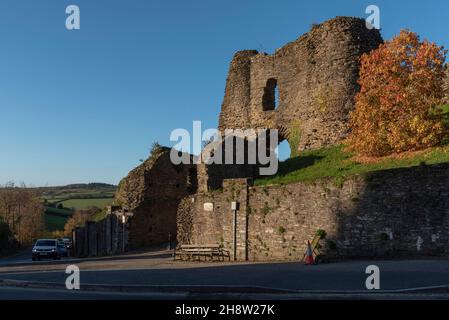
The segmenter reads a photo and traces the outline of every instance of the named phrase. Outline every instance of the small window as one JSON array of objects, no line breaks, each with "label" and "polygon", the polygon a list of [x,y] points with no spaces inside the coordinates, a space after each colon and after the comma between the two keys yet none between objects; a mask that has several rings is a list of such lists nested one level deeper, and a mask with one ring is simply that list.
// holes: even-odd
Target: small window
[{"label": "small window", "polygon": [[271,79],[268,79],[265,87],[264,90],[262,101],[263,111],[271,111],[276,109],[278,105],[279,93],[278,94],[277,80],[273,78],[269,78]]}]

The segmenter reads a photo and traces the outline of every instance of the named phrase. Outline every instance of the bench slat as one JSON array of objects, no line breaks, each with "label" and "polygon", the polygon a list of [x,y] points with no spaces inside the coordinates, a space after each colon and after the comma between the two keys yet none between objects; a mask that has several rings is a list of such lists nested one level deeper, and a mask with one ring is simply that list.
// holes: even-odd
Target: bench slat
[{"label": "bench slat", "polygon": [[178,247],[179,248],[175,248],[173,256],[175,260],[177,256],[181,257],[185,256],[193,258],[194,257],[201,257],[201,256],[213,258],[215,256],[223,258],[226,257],[230,259],[230,253],[228,250],[224,249],[219,245],[215,244],[207,244],[203,245],[193,244],[185,244]]}]

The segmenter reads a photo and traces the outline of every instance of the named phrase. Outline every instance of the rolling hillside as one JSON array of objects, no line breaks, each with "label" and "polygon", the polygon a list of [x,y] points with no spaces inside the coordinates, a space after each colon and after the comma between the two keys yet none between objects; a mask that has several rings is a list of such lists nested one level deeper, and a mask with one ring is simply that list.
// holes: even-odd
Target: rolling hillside
[{"label": "rolling hillside", "polygon": [[46,207],[45,219],[47,230],[52,231],[63,230],[66,222],[77,209],[86,209],[90,207],[94,207],[103,208],[113,203],[116,187],[117,186],[99,183],[91,183],[89,184],[75,184],[57,187],[43,187],[38,189],[42,192],[42,199]]}]

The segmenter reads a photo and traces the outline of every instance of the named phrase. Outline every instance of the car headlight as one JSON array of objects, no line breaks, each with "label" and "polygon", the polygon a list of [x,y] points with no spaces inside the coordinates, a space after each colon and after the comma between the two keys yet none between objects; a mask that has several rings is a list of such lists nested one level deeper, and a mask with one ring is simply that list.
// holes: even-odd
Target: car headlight
[{"label": "car headlight", "polygon": [[51,252],[56,252],[56,249],[51,249]]},{"label": "car headlight", "polygon": [[37,252],[37,249],[33,248],[32,251],[33,253]]}]

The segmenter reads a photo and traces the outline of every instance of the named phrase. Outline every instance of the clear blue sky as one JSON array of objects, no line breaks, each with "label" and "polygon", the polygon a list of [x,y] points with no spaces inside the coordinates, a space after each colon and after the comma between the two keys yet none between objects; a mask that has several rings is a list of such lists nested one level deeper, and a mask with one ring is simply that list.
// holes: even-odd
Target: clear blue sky
[{"label": "clear blue sky", "polygon": [[[380,6],[382,34],[386,40],[398,33],[401,28],[408,28],[419,33],[423,37],[449,48],[449,4],[446,0],[410,1],[374,1],[340,0],[289,1],[235,0],[218,1],[206,0],[70,0],[0,0],[0,184],[12,180],[38,186],[85,182],[99,182],[116,183],[139,163],[139,159],[146,158],[153,140],[169,146],[169,133],[176,128],[191,128],[193,120],[201,120],[205,128],[216,128],[224,90],[228,65],[234,52],[243,49],[257,49],[271,53],[277,48],[308,31],[312,23],[318,23],[338,15],[366,17],[364,8],[371,3]],[[69,31],[65,29],[65,7],[70,4],[77,4],[81,11],[81,31]]]}]

